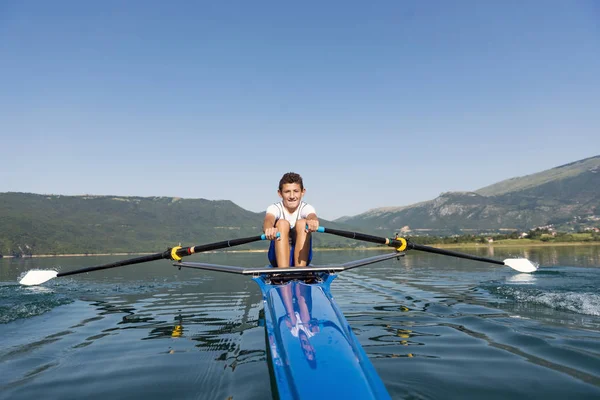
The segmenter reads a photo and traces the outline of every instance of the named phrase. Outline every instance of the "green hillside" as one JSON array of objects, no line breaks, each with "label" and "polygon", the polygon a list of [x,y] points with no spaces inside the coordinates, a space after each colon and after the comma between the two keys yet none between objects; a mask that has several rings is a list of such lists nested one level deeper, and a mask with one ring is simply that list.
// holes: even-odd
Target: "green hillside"
[{"label": "green hillside", "polygon": [[524,177],[506,180],[486,187],[475,192],[454,192],[444,193],[436,199],[409,206],[380,208],[371,210],[357,216],[344,218],[342,222],[366,229],[372,229],[386,232],[403,230],[407,234],[426,234],[445,235],[492,232],[525,231],[538,227],[552,224],[558,229],[567,231],[580,229],[587,226],[600,226],[600,155]]},{"label": "green hillside", "polygon": [[595,171],[600,172],[600,156],[596,156],[567,164],[537,173],[525,176],[508,179],[477,190],[476,193],[485,196],[493,196],[535,188],[543,185],[549,183],[568,180],[588,171]]},{"label": "green hillside", "polygon": [[[0,193],[0,254],[55,254],[135,252],[156,252],[177,244],[194,245],[241,237],[259,235],[262,231],[263,213],[250,212],[229,201],[213,201],[202,199],[188,199],[161,197],[78,196],[43,195],[24,193]],[[350,241],[330,236],[315,235],[315,246],[350,246]],[[239,248],[267,248],[267,243],[255,243]]]},{"label": "green hillside", "polygon": [[[241,237],[258,235],[261,231],[263,213],[250,212],[229,201],[217,201],[163,197],[79,196],[44,195],[24,193],[0,193],[0,255],[141,252],[156,252],[177,244],[193,245]],[[524,231],[551,224],[563,231],[576,230],[589,226],[600,227],[600,156],[579,161],[527,176],[508,180],[491,185],[474,192],[447,192],[432,200],[408,206],[379,208],[351,217],[344,217],[334,222],[322,221],[322,225],[340,229],[355,230],[385,236],[397,231],[409,235],[446,235]],[[345,247],[366,245],[338,237],[316,234],[314,238],[315,247]],[[255,243],[240,248],[267,248],[266,243]]]}]

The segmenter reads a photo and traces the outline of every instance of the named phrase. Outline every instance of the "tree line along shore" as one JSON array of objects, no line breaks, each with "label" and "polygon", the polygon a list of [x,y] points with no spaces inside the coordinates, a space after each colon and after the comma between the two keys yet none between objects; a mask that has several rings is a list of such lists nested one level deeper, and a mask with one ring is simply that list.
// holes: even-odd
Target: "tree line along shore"
[{"label": "tree line along shore", "polygon": [[[407,237],[411,242],[442,248],[472,248],[495,247],[527,247],[550,246],[579,246],[600,245],[600,234],[593,232],[583,232],[585,233],[563,234],[542,233],[531,237],[523,237],[516,234],[485,236],[469,235],[446,237]],[[152,254],[152,252],[119,252],[109,253],[105,252],[97,253],[86,253],[54,254],[22,254],[0,255],[0,258],[30,258],[108,256],[138,256]],[[387,247],[361,243],[357,245],[343,247],[337,246],[314,246],[315,251],[330,251],[367,250],[372,251],[390,249]],[[211,251],[206,253],[230,252],[235,253],[266,253],[268,249],[236,249],[232,250],[225,250]]]}]

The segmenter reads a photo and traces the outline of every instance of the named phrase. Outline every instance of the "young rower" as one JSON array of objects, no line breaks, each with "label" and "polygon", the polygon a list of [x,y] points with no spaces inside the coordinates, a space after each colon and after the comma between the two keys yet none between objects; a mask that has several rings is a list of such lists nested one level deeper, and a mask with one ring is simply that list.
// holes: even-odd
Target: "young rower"
[{"label": "young rower", "polygon": [[[302,177],[296,173],[290,172],[283,175],[279,183],[278,194],[282,201],[271,205],[267,208],[263,226],[263,230],[267,239],[271,241],[268,255],[271,265],[275,267],[284,268],[291,266],[306,266],[310,263],[312,256],[312,241],[311,232],[315,232],[320,225],[314,207],[308,204],[302,200],[306,190],[303,185]],[[280,237],[275,237],[279,231]]]}]

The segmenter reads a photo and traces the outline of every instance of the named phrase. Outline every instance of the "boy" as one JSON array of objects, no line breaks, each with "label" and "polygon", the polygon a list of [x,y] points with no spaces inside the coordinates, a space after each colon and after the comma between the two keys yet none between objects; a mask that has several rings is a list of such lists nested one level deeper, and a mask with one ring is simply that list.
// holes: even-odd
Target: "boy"
[{"label": "boy", "polygon": [[[267,239],[271,241],[269,252],[269,260],[272,266],[282,268],[293,266],[306,266],[310,263],[312,256],[312,245],[311,232],[318,230],[319,222],[314,207],[302,201],[305,191],[301,175],[290,172],[283,175],[279,183],[278,195],[282,200],[278,203],[272,204],[267,208],[263,226],[263,230]],[[281,237],[275,238],[279,231]]]}]

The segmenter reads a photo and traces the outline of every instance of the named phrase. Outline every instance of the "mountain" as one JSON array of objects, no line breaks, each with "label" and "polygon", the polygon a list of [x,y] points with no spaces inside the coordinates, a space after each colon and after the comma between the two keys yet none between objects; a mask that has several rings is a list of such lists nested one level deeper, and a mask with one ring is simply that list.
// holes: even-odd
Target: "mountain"
[{"label": "mountain", "polygon": [[[595,174],[600,171],[600,156],[597,156],[584,159],[567,164],[544,171],[522,177],[508,179],[485,187],[476,191],[476,193],[485,196],[496,196],[512,192],[516,192],[542,186],[548,183],[568,182],[570,178],[575,178],[583,174],[590,173]],[[551,193],[549,194],[561,196],[565,193]],[[586,182],[584,182],[583,190],[587,190]]]},{"label": "mountain", "polygon": [[600,220],[600,155],[557,167],[527,176],[514,178],[496,183],[473,192],[451,192],[443,193],[436,199],[402,207],[390,207],[373,209],[353,217],[344,217],[343,222],[363,229],[414,234],[456,234],[511,231],[526,231],[533,228],[553,224],[557,229],[570,230],[593,224],[597,226]]},{"label": "mountain", "polygon": [[[0,255],[23,254],[52,254],[138,252],[157,252],[177,244],[195,245],[242,237],[260,235],[264,213],[256,213],[246,210],[227,200],[214,201],[203,199],[190,199],[163,197],[81,196],[46,195],[26,193],[0,193]],[[315,247],[350,246],[353,242],[331,236],[315,235]],[[267,248],[266,243],[256,243],[242,248]],[[324,220],[323,224],[337,226]]]},{"label": "mountain", "polygon": [[[262,229],[263,213],[255,213],[244,209],[230,201],[163,197],[81,196],[44,195],[27,193],[0,193],[0,254],[51,254],[137,252],[157,252],[177,244],[194,245],[241,237],[258,235]],[[600,224],[600,155],[526,176],[505,180],[472,192],[447,192],[432,200],[406,206],[373,209],[356,216],[344,217],[332,222],[321,220],[322,225],[338,229],[355,230],[386,236],[395,232],[411,235],[436,234],[444,235],[489,232],[526,231],[533,228],[553,224],[557,229],[566,230]],[[365,244],[329,235],[314,235],[314,247],[336,247],[365,246]],[[266,248],[266,243],[255,243],[241,248]]]}]

